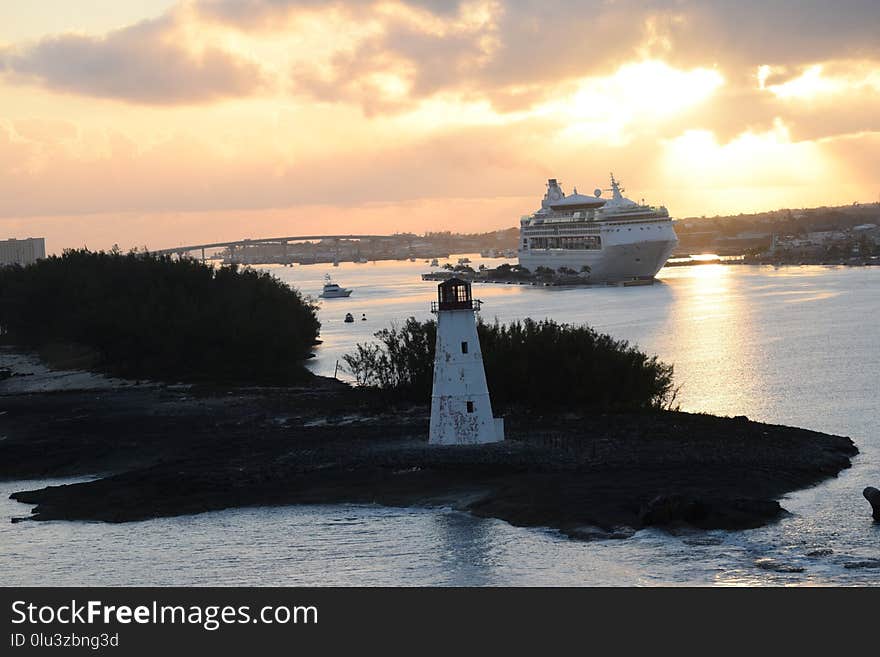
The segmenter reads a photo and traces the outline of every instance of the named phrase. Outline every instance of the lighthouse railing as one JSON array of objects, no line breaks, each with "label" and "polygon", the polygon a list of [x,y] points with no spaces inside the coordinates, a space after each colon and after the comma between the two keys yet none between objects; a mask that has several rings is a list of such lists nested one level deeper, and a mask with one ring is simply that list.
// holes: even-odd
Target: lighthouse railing
[{"label": "lighthouse railing", "polygon": [[479,311],[482,304],[482,300],[468,299],[467,300],[457,301],[446,301],[442,302],[436,301],[431,301],[431,312],[436,313],[442,310],[474,310]]}]

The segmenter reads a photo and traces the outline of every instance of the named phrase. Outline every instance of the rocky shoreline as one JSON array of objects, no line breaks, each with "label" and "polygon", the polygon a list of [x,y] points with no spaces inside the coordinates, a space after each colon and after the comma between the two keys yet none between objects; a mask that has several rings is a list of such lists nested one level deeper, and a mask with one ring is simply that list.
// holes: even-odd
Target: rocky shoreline
[{"label": "rocky shoreline", "polygon": [[309,386],[279,389],[214,389],[130,386],[93,390],[0,395],[0,478],[8,480],[103,474],[94,481],[13,493],[12,498],[34,506],[30,519],[122,522],[245,506],[322,503],[375,503],[397,506],[451,506],[481,516],[498,518],[516,525],[553,527],[579,539],[624,538],[647,525],[737,529],[765,525],[785,513],[777,500],[786,493],[837,475],[858,451],[849,438],[735,418],[672,412],[552,416],[506,414],[507,442],[484,447],[428,447],[426,406],[389,406],[385,399],[318,376]]}]

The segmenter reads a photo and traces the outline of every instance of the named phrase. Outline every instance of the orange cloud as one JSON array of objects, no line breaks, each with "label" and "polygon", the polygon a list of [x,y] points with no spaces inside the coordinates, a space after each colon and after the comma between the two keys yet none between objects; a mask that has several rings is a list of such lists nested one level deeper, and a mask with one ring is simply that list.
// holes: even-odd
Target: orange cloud
[{"label": "orange cloud", "polygon": [[7,81],[39,84],[55,91],[110,98],[138,103],[159,104],[205,102],[231,96],[249,95],[259,90],[264,80],[259,66],[253,62],[234,56],[220,48],[208,47],[199,52],[190,51],[177,36],[178,22],[175,13],[149,20],[96,37],[79,34],[63,34],[43,38],[35,43],[0,50],[0,72],[5,72]]}]

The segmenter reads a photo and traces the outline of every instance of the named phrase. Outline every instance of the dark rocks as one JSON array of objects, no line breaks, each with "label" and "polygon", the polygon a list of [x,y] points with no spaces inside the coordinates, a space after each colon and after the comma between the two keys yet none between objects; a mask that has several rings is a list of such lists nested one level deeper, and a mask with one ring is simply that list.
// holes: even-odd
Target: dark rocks
[{"label": "dark rocks", "polygon": [[773,558],[765,557],[763,558],[755,559],[754,565],[760,569],[783,573],[802,573],[805,569],[800,566],[785,563]]},{"label": "dark rocks", "polygon": [[562,532],[569,537],[583,541],[610,540],[622,540],[630,538],[635,534],[635,528],[624,526],[616,526],[608,530],[595,526],[587,525],[567,528]]},{"label": "dark rocks", "polygon": [[707,415],[669,412],[537,416],[507,412],[508,441],[484,447],[428,447],[426,440],[428,419],[426,406],[389,407],[386,399],[317,376],[309,387],[270,389],[165,388],[143,387],[103,391],[5,396],[0,461],[0,477],[22,479],[106,472],[107,476],[78,484],[16,493],[13,498],[34,506],[34,518],[120,522],[254,505],[356,503],[363,502],[399,506],[443,504],[521,526],[553,527],[582,540],[626,538],[641,527],[688,525],[703,529],[739,529],[761,526],[784,512],[775,500],[791,490],[811,485],[848,467],[857,450],[850,439],[801,429]]},{"label": "dark rocks", "polygon": [[684,522],[694,524],[704,519],[707,513],[705,506],[697,500],[674,494],[672,495],[661,495],[652,499],[642,507],[639,518],[641,523],[646,526],[656,525],[665,526]]},{"label": "dark rocks", "polygon": [[643,525],[666,526],[685,524],[705,528],[741,529],[761,526],[768,521],[775,519],[784,512],[776,500],[768,500],[743,498],[729,499],[720,497],[698,498],[674,494],[657,496],[642,507],[639,518]]},{"label": "dark rocks", "polygon": [[819,557],[828,556],[833,554],[834,550],[830,548],[818,548],[806,552],[806,557]]},{"label": "dark rocks", "polygon": [[874,520],[880,522],[880,489],[868,486],[863,491],[863,496],[868,500],[872,507]]},{"label": "dark rocks", "polygon": [[683,539],[682,542],[687,545],[703,547],[720,545],[724,543],[724,539],[716,536],[697,536]]}]

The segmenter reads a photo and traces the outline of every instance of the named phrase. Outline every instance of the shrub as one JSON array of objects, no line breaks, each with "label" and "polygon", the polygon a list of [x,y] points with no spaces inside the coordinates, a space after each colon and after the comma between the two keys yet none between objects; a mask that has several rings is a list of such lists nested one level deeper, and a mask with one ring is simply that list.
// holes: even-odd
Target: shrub
[{"label": "shrub", "polygon": [[309,376],[301,362],[309,356],[320,329],[315,306],[296,291],[269,274],[231,266],[214,268],[191,259],[156,257],[148,254],[70,250],[25,267],[0,268],[0,320],[6,342],[39,349],[56,344],[74,344],[97,353],[96,369],[121,376],[181,380],[264,382],[285,382]]},{"label": "shrub", "polygon": [[[553,408],[627,410],[672,407],[676,392],[673,381],[673,367],[632,347],[626,342],[598,332],[589,327],[526,319],[506,325],[478,322],[478,329],[489,388],[494,404],[498,406],[512,405],[527,409],[549,409]],[[378,343],[357,345],[357,351],[344,357],[347,368],[355,377],[359,385],[384,390],[394,397],[411,400],[427,400],[431,393],[436,327],[434,320],[421,322],[411,317],[401,326],[395,326],[377,333]]]}]

